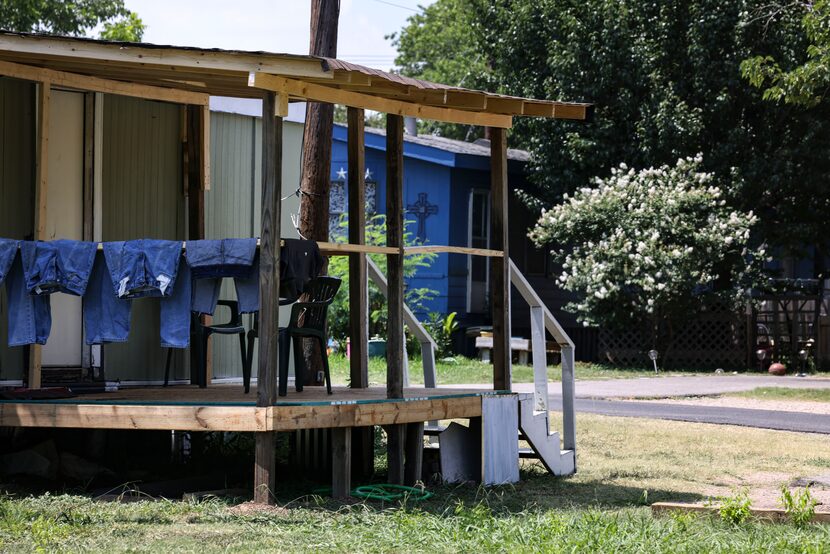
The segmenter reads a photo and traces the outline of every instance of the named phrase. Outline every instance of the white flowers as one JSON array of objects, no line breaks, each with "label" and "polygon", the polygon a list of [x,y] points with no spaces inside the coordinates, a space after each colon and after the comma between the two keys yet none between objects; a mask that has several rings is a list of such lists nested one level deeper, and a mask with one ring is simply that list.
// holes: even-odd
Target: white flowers
[{"label": "white flowers", "polygon": [[755,215],[729,209],[713,174],[700,171],[703,157],[681,158],[675,165],[636,171],[621,163],[607,179],[594,179],[594,188],[582,188],[571,196],[565,196],[563,203],[543,213],[529,236],[538,244],[556,243],[564,270],[557,279],[563,288],[579,293],[580,301],[573,306],[583,322],[602,323],[626,313],[651,315],[664,312],[711,288],[712,282],[722,267],[732,268],[732,276],[746,273],[746,256],[751,227],[756,221]]}]

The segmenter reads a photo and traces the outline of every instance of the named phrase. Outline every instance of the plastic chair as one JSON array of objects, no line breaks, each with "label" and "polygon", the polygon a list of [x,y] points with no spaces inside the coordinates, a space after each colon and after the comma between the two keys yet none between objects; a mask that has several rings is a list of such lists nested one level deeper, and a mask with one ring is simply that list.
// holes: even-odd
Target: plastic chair
[{"label": "plastic chair", "polygon": [[[305,368],[302,346],[302,338],[314,338],[319,344],[323,362],[325,380],[328,394],[332,394],[330,372],[326,347],[326,332],[325,327],[328,309],[341,285],[341,280],[333,277],[317,277],[310,281],[300,301],[293,304],[288,327],[279,329],[280,352],[278,364],[279,375],[278,380],[278,396],[287,396],[288,366],[291,345],[293,341],[295,368],[295,387],[298,392],[302,392]],[[248,334],[248,350],[246,358],[249,364],[243,369],[243,379],[245,383],[245,393],[249,391],[254,342],[258,336],[258,316]]]},{"label": "plastic chair", "polygon": [[[240,350],[243,372],[249,365],[246,359],[246,344],[245,329],[238,308],[238,302],[229,300],[219,300],[216,306],[224,306],[230,309],[230,319],[224,323],[199,326],[200,344],[199,372],[197,378],[199,388],[207,388],[207,363],[206,356],[209,337],[213,334],[228,335],[239,335]],[[173,349],[169,349],[166,362],[164,387],[168,385]]]}]

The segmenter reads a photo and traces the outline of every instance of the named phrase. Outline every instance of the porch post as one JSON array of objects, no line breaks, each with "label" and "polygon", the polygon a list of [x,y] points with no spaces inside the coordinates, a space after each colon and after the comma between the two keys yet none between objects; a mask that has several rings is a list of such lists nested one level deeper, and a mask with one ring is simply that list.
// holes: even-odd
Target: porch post
[{"label": "porch post", "polygon": [[[278,305],[279,289],[280,226],[282,166],[282,110],[279,117],[275,115],[278,104],[277,93],[267,91],[263,98],[262,135],[262,190],[260,252],[260,301],[259,324],[259,355],[257,377],[257,405],[263,407],[275,405],[277,400],[277,383],[279,316]],[[273,504],[276,479],[275,432],[257,432],[256,437],[255,451],[254,502]]]},{"label": "porch post", "polygon": [[[386,134],[386,208],[387,246],[399,249],[397,254],[387,254],[388,300],[387,348],[387,398],[403,398],[404,330],[403,308],[404,300],[403,251],[403,116],[388,114]],[[387,439],[388,479],[390,483],[402,484],[404,479],[404,457],[405,425],[391,425],[387,427]]]},{"label": "porch post", "polygon": [[[365,388],[369,387],[368,369],[368,282],[366,253],[352,253],[349,259],[349,292],[350,344],[350,384],[352,388]],[[348,107],[347,115],[348,125],[348,238],[350,244],[365,244],[366,211],[365,206],[365,142],[364,109]],[[374,471],[374,427],[361,427],[354,430],[351,434],[353,460],[351,466],[356,476],[362,478],[370,478]]]},{"label": "porch post", "polygon": [[503,257],[491,257],[491,295],[493,330],[493,354],[494,390],[511,390],[512,377],[511,356],[510,286],[508,236],[508,192],[506,129],[494,127],[489,129],[491,144],[491,249],[503,251]]},{"label": "porch post", "polygon": [[[206,121],[201,115],[202,106],[186,105],[185,110],[185,170],[188,218],[187,240],[199,240],[205,238],[205,184],[202,167],[207,162],[204,158],[205,153],[201,145],[205,132],[204,126]],[[210,381],[211,370],[210,357],[207,352],[201,352],[201,340],[191,340],[190,363],[191,383],[206,386]],[[204,383],[201,382],[202,377],[200,373],[201,359],[202,354],[206,357],[205,365],[207,372]],[[200,322],[207,323],[208,316],[201,315]]]},{"label": "porch post", "polygon": [[[38,83],[37,110],[37,146],[34,228],[34,240],[46,240],[47,209],[48,175],[49,113],[51,94],[51,83],[47,81]],[[30,354],[27,383],[28,387],[34,389],[41,388],[41,378],[42,346],[33,343],[30,347]]]}]

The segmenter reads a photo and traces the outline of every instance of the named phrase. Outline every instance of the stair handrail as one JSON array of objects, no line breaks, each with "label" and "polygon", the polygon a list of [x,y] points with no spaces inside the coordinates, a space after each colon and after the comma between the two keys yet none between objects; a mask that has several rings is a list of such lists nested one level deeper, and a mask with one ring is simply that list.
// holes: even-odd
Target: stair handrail
[{"label": "stair handrail", "polygon": [[565,450],[575,450],[575,410],[574,343],[515,264],[511,258],[509,266],[510,280],[530,307],[533,357],[537,361],[537,354],[544,363],[540,365],[534,362],[534,405],[547,413],[548,399],[548,385],[545,338],[544,331],[549,332],[559,345],[561,353],[562,373],[563,445]]}]

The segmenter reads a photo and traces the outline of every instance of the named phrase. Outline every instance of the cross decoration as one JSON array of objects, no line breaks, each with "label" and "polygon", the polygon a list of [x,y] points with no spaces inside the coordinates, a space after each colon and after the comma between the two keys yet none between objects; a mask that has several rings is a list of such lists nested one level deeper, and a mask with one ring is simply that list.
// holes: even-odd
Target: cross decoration
[{"label": "cross decoration", "polygon": [[425,225],[427,217],[438,213],[438,206],[430,203],[427,199],[427,193],[418,193],[418,199],[416,203],[407,206],[407,212],[415,215],[417,219],[417,230],[416,237],[423,243],[426,239],[426,232]]}]

